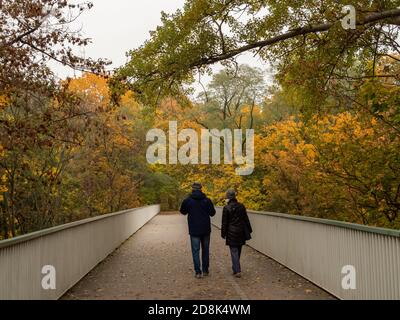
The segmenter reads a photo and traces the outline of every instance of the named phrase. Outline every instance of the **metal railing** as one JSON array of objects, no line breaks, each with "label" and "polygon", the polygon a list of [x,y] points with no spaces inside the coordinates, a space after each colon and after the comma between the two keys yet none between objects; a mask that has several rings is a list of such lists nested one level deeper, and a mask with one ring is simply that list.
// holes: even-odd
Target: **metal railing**
[{"label": "metal railing", "polygon": [[[18,237],[8,240],[0,241],[0,299],[57,299],[61,296],[140,228],[160,212],[160,205],[154,205],[96,217],[63,225]],[[45,290],[42,285],[42,267],[48,265],[53,266],[55,271],[55,280],[56,288]]]},{"label": "metal railing", "polygon": [[[248,242],[248,245],[292,270],[340,299],[400,299],[400,231],[366,226],[337,221],[275,213],[248,211],[249,216],[253,229],[252,240]],[[341,285],[346,274],[342,273],[343,266],[353,266],[355,271],[355,289],[346,289]],[[213,219],[213,224],[220,228],[222,216],[222,208],[218,207],[216,215]]]}]

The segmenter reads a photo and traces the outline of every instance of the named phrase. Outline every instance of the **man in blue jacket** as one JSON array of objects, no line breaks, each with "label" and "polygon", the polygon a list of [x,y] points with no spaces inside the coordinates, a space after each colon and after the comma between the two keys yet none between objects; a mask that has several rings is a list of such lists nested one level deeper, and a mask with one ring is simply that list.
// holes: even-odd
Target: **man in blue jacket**
[{"label": "man in blue jacket", "polygon": [[[184,215],[188,215],[188,222],[193,260],[196,278],[201,278],[202,275],[207,276],[209,275],[209,251],[211,227],[211,222],[210,217],[214,216],[216,212],[212,202],[202,191],[202,186],[199,182],[192,185],[192,192],[181,204],[180,212]],[[200,267],[200,245],[202,250],[202,267]]]}]

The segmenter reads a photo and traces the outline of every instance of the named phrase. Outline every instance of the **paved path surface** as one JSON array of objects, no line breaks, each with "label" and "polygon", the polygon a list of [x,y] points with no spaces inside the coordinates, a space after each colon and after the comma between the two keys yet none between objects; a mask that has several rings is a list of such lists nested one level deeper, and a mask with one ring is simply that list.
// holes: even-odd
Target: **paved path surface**
[{"label": "paved path surface", "polygon": [[94,269],[65,295],[63,299],[180,299],[256,299],[260,300],[279,299],[334,299],[330,295],[281,265],[249,247],[244,247],[241,260],[243,277],[239,279],[233,277],[228,249],[220,236],[219,230],[213,227],[211,245],[211,251],[210,276],[202,279],[195,279],[192,264],[186,218],[177,214],[169,214],[157,216],[129,239],[118,249]]}]

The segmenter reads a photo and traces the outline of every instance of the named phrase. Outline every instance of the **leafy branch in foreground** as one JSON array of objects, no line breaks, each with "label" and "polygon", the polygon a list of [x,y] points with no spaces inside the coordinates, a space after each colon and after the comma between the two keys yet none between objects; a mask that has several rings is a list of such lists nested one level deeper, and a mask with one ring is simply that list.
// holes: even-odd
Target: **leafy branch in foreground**
[{"label": "leafy branch in foreground", "polygon": [[[230,64],[239,54],[250,52],[278,65],[283,65],[293,54],[302,50],[302,55],[313,54],[317,51],[324,54],[328,64],[338,58],[338,49],[342,54],[360,58],[364,56],[366,51],[372,51],[376,44],[371,39],[375,33],[377,26],[385,37],[392,40],[392,44],[386,41],[387,47],[395,46],[400,16],[399,1],[353,1],[358,14],[356,30],[345,30],[341,27],[342,7],[348,4],[341,1],[287,1],[283,2],[271,1],[233,0],[229,1],[213,0],[187,0],[184,8],[171,15],[162,14],[162,25],[151,33],[151,38],[141,47],[129,53],[131,60],[125,66],[118,70],[116,78],[121,80],[147,102],[155,105],[162,96],[183,94],[184,85],[193,82],[197,72],[203,73],[209,71],[209,66],[216,63]],[[324,75],[328,79],[333,70]]]}]

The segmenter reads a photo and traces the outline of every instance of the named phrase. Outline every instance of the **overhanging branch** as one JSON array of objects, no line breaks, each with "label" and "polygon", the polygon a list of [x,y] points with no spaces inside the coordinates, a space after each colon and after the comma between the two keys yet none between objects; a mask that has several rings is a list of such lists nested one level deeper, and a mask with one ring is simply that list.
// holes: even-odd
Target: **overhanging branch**
[{"label": "overhanging branch", "polygon": [[[313,33],[325,32],[331,29],[336,23],[326,23],[312,26],[308,26],[296,29],[280,35],[264,40],[245,45],[239,48],[228,51],[219,55],[201,59],[190,67],[200,67],[203,65],[208,65],[225,60],[230,59],[244,52],[255,49],[259,49],[302,35]],[[376,23],[385,19],[389,24],[400,25],[400,9],[394,9],[385,11],[374,13],[366,16],[356,24],[359,26]]]}]

